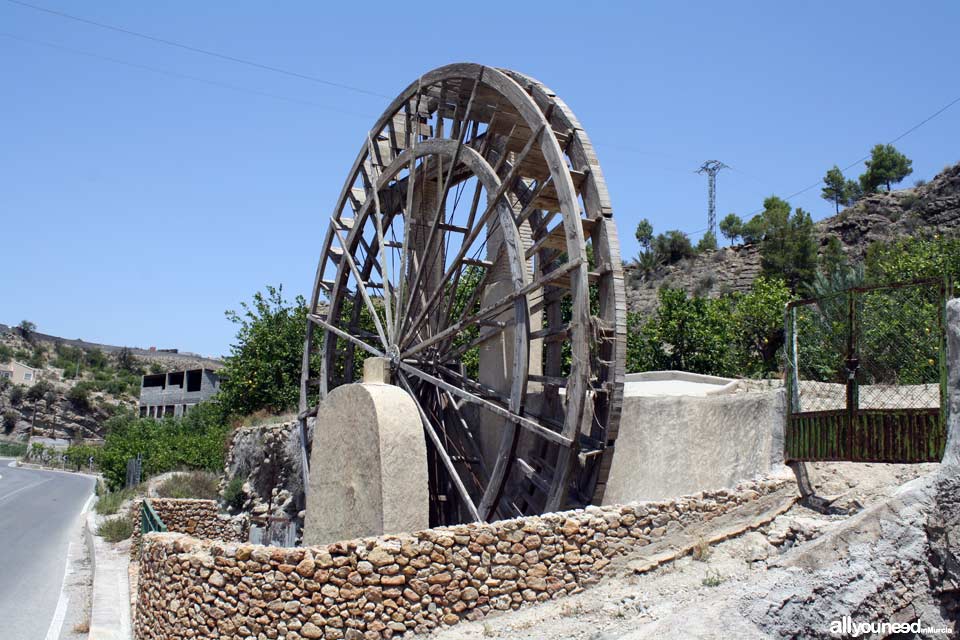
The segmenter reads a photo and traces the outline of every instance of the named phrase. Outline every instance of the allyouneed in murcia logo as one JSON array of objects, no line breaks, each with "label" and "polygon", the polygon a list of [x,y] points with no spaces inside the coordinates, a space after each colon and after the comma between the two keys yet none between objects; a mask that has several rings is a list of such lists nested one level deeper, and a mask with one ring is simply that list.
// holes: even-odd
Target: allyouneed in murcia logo
[{"label": "allyouneed in murcia logo", "polygon": [[924,626],[920,621],[908,622],[854,622],[850,616],[845,616],[839,620],[835,620],[830,623],[829,629],[830,635],[855,637],[862,636],[870,636],[876,634],[886,635],[903,633],[924,634],[948,634],[953,632],[951,627],[936,628]]}]

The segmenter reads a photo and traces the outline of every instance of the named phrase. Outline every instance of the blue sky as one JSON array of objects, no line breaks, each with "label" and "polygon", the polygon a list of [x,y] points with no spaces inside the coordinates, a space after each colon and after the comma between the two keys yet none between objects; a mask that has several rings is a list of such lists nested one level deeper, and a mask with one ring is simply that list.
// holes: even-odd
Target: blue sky
[{"label": "blue sky", "polygon": [[[325,225],[346,172],[369,127],[391,97],[427,69],[460,60],[515,68],[542,80],[569,103],[594,141],[610,188],[625,259],[637,253],[633,230],[643,216],[658,230],[702,231],[706,224],[706,178],[693,172],[704,160],[717,158],[733,167],[718,178],[718,214],[751,215],[771,193],[784,197],[814,183],[834,163],[844,167],[960,96],[956,70],[960,2],[655,3],[493,2],[444,5],[362,2],[148,2],[31,0],[43,7],[383,94],[369,95],[245,66],[88,25],[0,0],[0,314],[0,323],[31,319],[44,332],[118,344],[179,348],[213,355],[227,353],[235,332],[222,313],[267,284],[282,284],[290,295],[309,292]],[[960,160],[960,103],[897,143],[915,164],[909,184]],[[790,200],[821,218],[832,212],[816,188]],[[164,70],[164,75],[102,58]],[[182,76],[244,88],[240,92]]]}]

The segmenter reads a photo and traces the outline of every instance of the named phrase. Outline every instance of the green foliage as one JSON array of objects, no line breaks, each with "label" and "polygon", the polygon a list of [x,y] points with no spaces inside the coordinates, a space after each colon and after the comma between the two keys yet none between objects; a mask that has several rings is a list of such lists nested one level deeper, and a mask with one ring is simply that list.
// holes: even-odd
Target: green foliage
[{"label": "green foliage", "polygon": [[277,413],[293,408],[297,405],[307,316],[306,300],[298,295],[292,305],[283,298],[282,287],[267,286],[266,293],[256,292],[251,304],[241,303],[242,312],[227,311],[225,316],[239,327],[234,345],[224,367],[220,372],[221,384],[218,398],[223,410],[230,414],[245,415],[264,408]]},{"label": "green foliage", "polygon": [[117,513],[124,502],[131,500],[141,493],[141,486],[137,486],[104,493],[100,495],[95,505],[95,510],[98,514],[105,515],[112,515]]},{"label": "green foliage", "polygon": [[[483,278],[484,272],[480,268],[473,266],[467,266],[463,271],[453,300],[451,317],[455,319],[465,317],[478,311],[481,305],[480,296],[476,296],[476,300],[469,310],[467,306]],[[479,379],[479,345],[465,351],[461,358],[465,373],[474,380]],[[480,331],[478,324],[473,324],[458,333],[451,346],[452,350],[464,348],[479,336]]]},{"label": "green foliage", "polygon": [[2,420],[3,424],[3,430],[5,434],[9,434],[15,428],[16,424],[20,418],[20,413],[12,409],[8,409],[3,412]]},{"label": "green foliage", "polygon": [[855,180],[847,180],[844,187],[844,194],[845,200],[844,204],[847,206],[851,206],[863,197],[864,193],[863,189],[859,182]]},{"label": "green foliage", "polygon": [[760,242],[761,263],[764,275],[773,278],[783,279],[793,291],[798,291],[813,278],[816,269],[817,251],[816,241],[814,237],[812,217],[807,213],[798,207],[791,216],[790,204],[774,195],[765,200],[763,212],[753,217],[744,227],[743,234],[745,241],[749,243]]},{"label": "green foliage", "polygon": [[46,350],[42,344],[35,344],[33,348],[26,360],[27,365],[34,368],[42,368],[46,363],[47,358],[46,355]]},{"label": "green foliage", "polygon": [[659,304],[655,316],[645,323],[641,323],[635,314],[630,314],[628,325],[628,371],[643,371],[673,369],[706,374],[725,375],[734,371],[734,354],[732,348],[733,326],[728,299],[689,298],[684,290],[665,287],[658,292]]},{"label": "green foliage", "polygon": [[86,382],[81,382],[76,384],[68,390],[66,397],[77,411],[86,412],[91,409],[90,392],[92,385]]},{"label": "green foliage", "polygon": [[635,232],[635,236],[642,249],[645,251],[649,251],[653,237],[653,228],[652,224],[648,219],[644,218],[639,222]]},{"label": "green foliage", "polygon": [[672,264],[686,258],[692,258],[695,254],[694,249],[687,235],[678,230],[670,230],[662,234],[657,235],[653,240],[652,249],[656,263],[659,264]]},{"label": "green foliage", "polygon": [[866,170],[860,177],[860,185],[865,193],[874,193],[880,185],[885,185],[889,192],[892,188],[892,184],[898,183],[912,173],[912,161],[891,145],[876,144],[872,149],[870,159],[865,162]]},{"label": "green foliage", "polygon": [[243,485],[246,481],[242,476],[234,476],[226,485],[224,489],[223,496],[224,502],[229,506],[237,510],[241,509],[245,500],[245,495],[243,491]]},{"label": "green foliage", "polygon": [[27,451],[27,444],[21,443],[4,441],[0,443],[0,457],[22,457],[26,455]]},{"label": "green foliage", "polygon": [[906,238],[886,243],[874,243],[868,248],[865,261],[865,273],[867,281],[873,284],[893,283],[921,279],[941,278],[949,276],[960,282],[960,237],[954,236],[931,235]]},{"label": "green foliage", "polygon": [[24,391],[22,386],[15,384],[11,390],[9,398],[11,405],[15,406],[19,406],[22,402],[24,398]]},{"label": "green foliage", "polygon": [[65,460],[67,465],[77,471],[85,468],[89,468],[91,457],[93,460],[94,465],[96,465],[100,452],[100,447],[80,444],[81,445],[72,445],[65,450],[64,454]]},{"label": "green foliage", "polygon": [[821,197],[825,200],[835,203],[835,212],[839,213],[840,206],[846,202],[846,180],[841,170],[835,164],[826,174],[823,179],[824,186],[821,191]]},{"label": "green foliage", "polygon": [[33,402],[37,402],[43,399],[44,395],[52,390],[53,388],[51,383],[45,380],[40,380],[31,386],[26,393],[27,399]]},{"label": "green foliage", "polygon": [[732,243],[738,238],[742,236],[744,223],[741,218],[734,213],[729,213],[719,222],[719,229],[722,235]]},{"label": "green foliage", "polygon": [[826,246],[818,259],[819,266],[819,270],[818,274],[832,274],[838,269],[846,266],[848,262],[842,243],[837,237],[832,235],[828,237]]},{"label": "green foliage", "polygon": [[133,526],[130,518],[125,514],[104,520],[99,526],[97,530],[97,535],[109,542],[115,543],[129,538],[133,532]]},{"label": "green foliage", "polygon": [[696,253],[701,254],[711,251],[715,251],[717,248],[717,240],[716,236],[713,232],[708,230],[701,238],[696,247]]},{"label": "green foliage", "polygon": [[167,471],[186,469],[217,471],[223,468],[225,443],[230,430],[223,408],[215,402],[204,402],[196,406],[184,417],[159,420],[135,417],[131,412],[124,411],[106,421],[106,437],[98,463],[111,489],[121,487],[125,481],[127,460],[143,453],[143,473],[148,477]]},{"label": "green foliage", "polygon": [[713,299],[690,297],[681,289],[662,288],[659,292],[659,304],[656,314],[645,322],[639,314],[628,313],[627,350],[627,370],[632,372],[671,369],[714,375],[762,376],[778,369],[778,352],[783,346],[783,309],[792,296],[783,281],[760,276],[755,282],[750,292]]},{"label": "green foliage", "polygon": [[5,344],[0,344],[0,363],[7,363],[11,361],[14,353],[12,348]]},{"label": "green foliage", "polygon": [[750,293],[734,296],[732,317],[738,348],[738,374],[758,377],[777,370],[779,364],[778,353],[784,344],[784,309],[792,297],[791,292],[783,281],[775,278],[768,278],[762,275],[753,282]]},{"label": "green foliage", "polygon": [[36,324],[27,320],[22,320],[17,327],[17,329],[22,338],[27,341],[32,343],[35,337],[34,334],[36,331]]},{"label": "green foliage", "polygon": [[835,164],[826,174],[823,179],[824,186],[821,191],[821,197],[826,200],[835,204],[835,212],[839,214],[841,206],[851,206],[863,196],[863,190],[859,182],[846,179],[840,169]]},{"label": "green foliage", "polygon": [[219,477],[216,473],[205,471],[195,471],[187,473],[177,474],[164,481],[156,489],[158,496],[163,498],[186,499],[201,499],[214,500],[218,499],[218,485]]}]

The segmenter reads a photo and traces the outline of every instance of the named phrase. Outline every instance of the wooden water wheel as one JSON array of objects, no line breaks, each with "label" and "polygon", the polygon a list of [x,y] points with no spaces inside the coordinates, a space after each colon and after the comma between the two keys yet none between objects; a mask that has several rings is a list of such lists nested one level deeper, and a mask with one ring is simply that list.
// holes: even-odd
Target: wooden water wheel
[{"label": "wooden water wheel", "polygon": [[394,100],[370,130],[348,174],[323,241],[310,307],[301,390],[301,434],[319,399],[337,385],[361,380],[362,360],[371,355],[391,359],[393,382],[408,391],[419,407],[428,442],[432,525],[497,519],[598,503],[602,498],[620,418],[626,339],[625,300],[619,247],[606,187],[591,142],[566,104],[544,85],[520,73],[473,64],[453,64],[425,73]]}]

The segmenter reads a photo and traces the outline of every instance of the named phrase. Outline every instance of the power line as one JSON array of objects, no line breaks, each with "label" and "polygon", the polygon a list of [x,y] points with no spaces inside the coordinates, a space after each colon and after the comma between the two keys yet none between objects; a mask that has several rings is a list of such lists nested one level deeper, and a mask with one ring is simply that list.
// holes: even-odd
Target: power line
[{"label": "power line", "polygon": [[291,97],[280,95],[200,77],[150,66],[102,55],[49,42],[26,38],[7,33],[0,32],[0,36],[30,44],[42,46],[61,51],[163,75],[202,83],[235,91],[313,107],[339,113],[345,115],[367,119],[376,117]]},{"label": "power line", "polygon": [[[900,140],[921,127],[941,114],[954,105],[960,102],[960,97],[958,97],[922,120],[918,123],[912,126],[887,143],[892,144]],[[823,183],[822,179],[784,198],[788,201],[793,198],[819,186]],[[863,162],[870,158],[871,154],[868,154],[842,168],[841,171],[846,171]],[[756,215],[764,209],[759,209],[750,215]]]},{"label": "power line", "polygon": [[362,88],[327,80],[314,76],[246,59],[233,56],[167,39],[146,34],[125,28],[99,22],[18,0],[7,0],[9,3],[52,15],[143,39],[224,60],[321,84],[366,95],[388,99],[392,97]]}]

